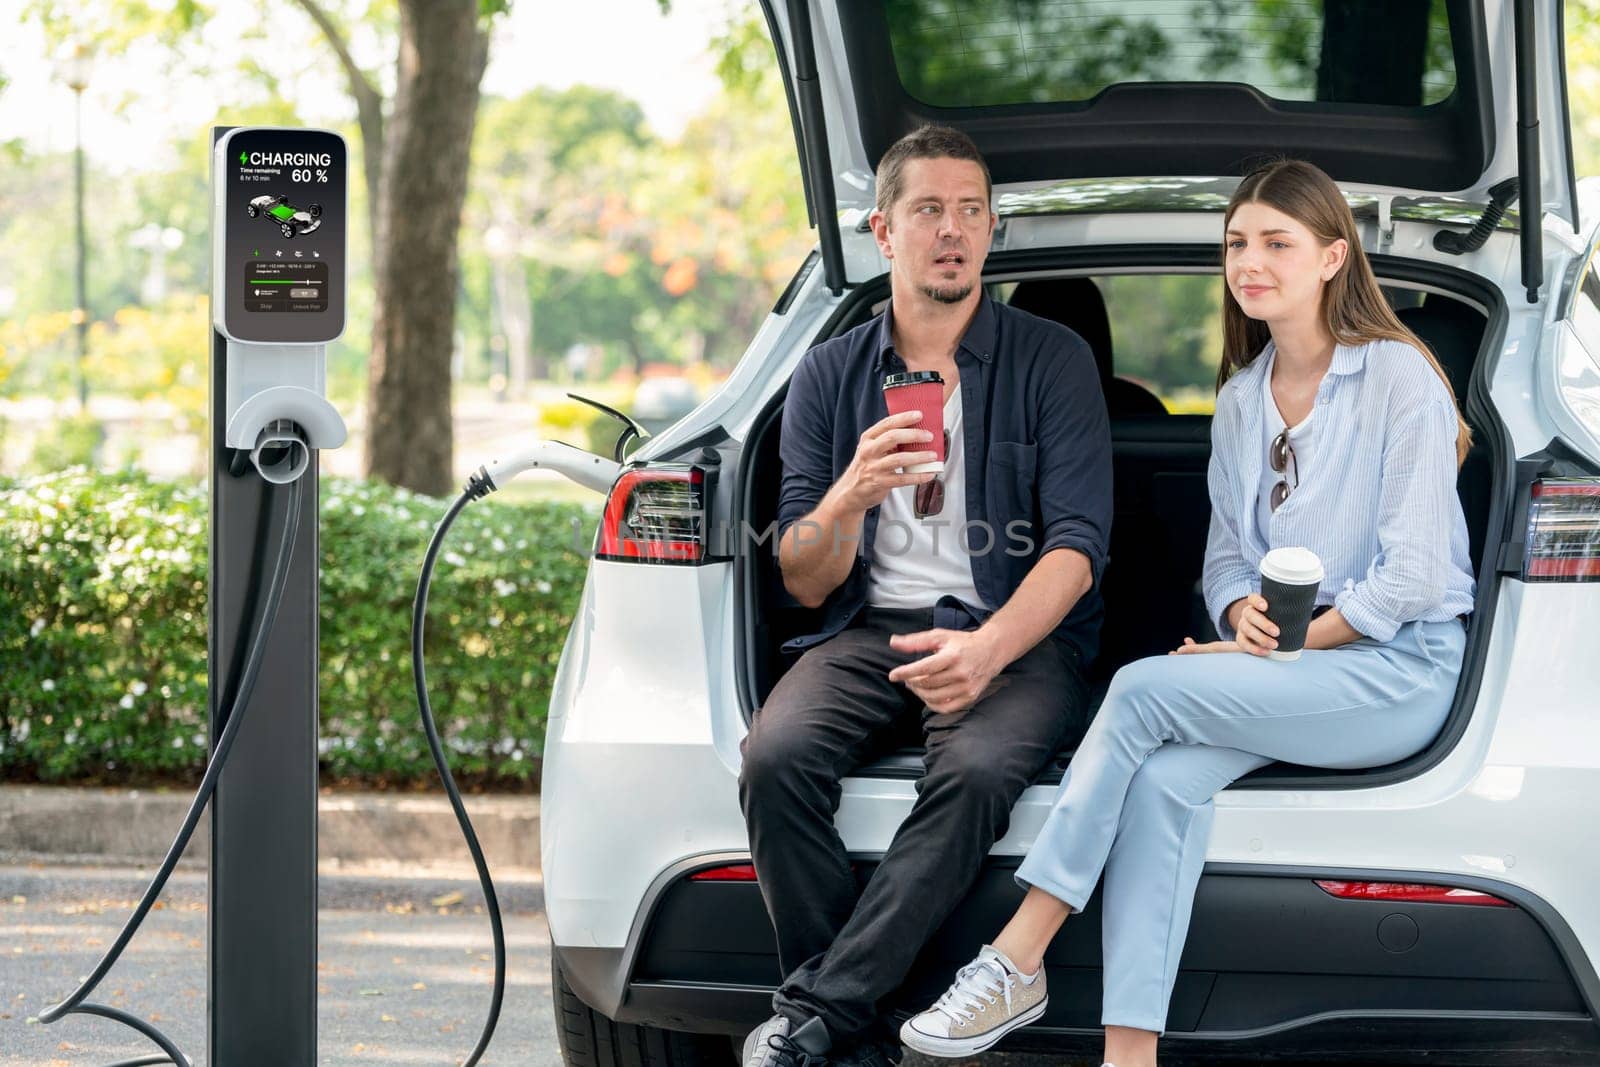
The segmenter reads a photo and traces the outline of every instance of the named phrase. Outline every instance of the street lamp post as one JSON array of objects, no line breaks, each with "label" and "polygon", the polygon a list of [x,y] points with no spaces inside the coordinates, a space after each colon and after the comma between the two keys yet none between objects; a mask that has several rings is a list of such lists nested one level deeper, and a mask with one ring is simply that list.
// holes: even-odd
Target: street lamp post
[{"label": "street lamp post", "polygon": [[80,412],[86,414],[88,409],[87,359],[89,318],[87,309],[85,195],[85,174],[82,129],[82,97],[88,83],[91,64],[91,50],[84,42],[73,42],[60,64],[60,77],[75,94],[75,140],[74,173],[76,233],[76,305],[72,316],[77,332],[77,371]]}]

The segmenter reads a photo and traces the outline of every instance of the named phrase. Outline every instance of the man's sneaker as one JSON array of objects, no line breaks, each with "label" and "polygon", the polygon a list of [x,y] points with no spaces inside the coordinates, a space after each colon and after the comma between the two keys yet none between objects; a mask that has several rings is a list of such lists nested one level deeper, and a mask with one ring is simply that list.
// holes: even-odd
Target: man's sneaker
[{"label": "man's sneaker", "polygon": [[775,1015],[747,1036],[743,1049],[743,1067],[828,1067],[829,1061],[826,1055],[831,1045],[826,1027],[820,1018],[811,1018],[797,1028],[786,1016]]},{"label": "man's sneaker", "polygon": [[973,962],[958,971],[955,983],[932,1007],[907,1021],[899,1032],[902,1042],[909,1048],[933,1057],[952,1058],[971,1056],[987,1050],[1013,1030],[1041,1018],[1048,1004],[1044,971],[1024,977],[1005,955],[986,944]]}]

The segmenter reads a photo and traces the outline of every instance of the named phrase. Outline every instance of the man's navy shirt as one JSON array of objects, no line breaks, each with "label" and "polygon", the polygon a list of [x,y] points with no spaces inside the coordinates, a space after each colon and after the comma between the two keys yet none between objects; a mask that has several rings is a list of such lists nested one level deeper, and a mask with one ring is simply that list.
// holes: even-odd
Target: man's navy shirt
[{"label": "man's navy shirt", "polygon": [[[1093,355],[1085,342],[1066,327],[996,303],[985,294],[956,352],[963,417],[968,556],[981,605],[970,605],[948,594],[935,605],[935,627],[972,630],[1006,603],[1043,553],[1065,547],[1081,551],[1091,562],[1094,584],[1054,631],[1086,665],[1097,653],[1103,609],[1099,593],[1112,518],[1112,461],[1106,408]],[[907,369],[893,346],[890,310],[806,352],[793,374],[784,407],[780,451],[783,470],[778,515],[780,534],[815,509],[853,460],[862,433],[889,415],[881,386],[884,374]],[[866,512],[853,570],[822,604],[823,629],[785,643],[786,651],[805,649],[842,631],[866,603],[879,507]],[[832,542],[832,531],[802,529],[801,536],[819,543]],[[840,551],[849,551],[852,542],[840,540]]]}]

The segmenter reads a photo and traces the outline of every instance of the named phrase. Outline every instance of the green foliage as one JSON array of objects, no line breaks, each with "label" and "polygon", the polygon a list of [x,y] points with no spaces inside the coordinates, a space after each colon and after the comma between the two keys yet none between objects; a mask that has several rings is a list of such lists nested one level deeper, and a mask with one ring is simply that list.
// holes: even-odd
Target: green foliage
[{"label": "green foliage", "polygon": [[764,20],[755,16],[730,20],[710,43],[710,52],[717,58],[716,71],[725,91],[749,98],[757,97],[772,78],[777,58]]},{"label": "green foliage", "polygon": [[95,323],[90,332],[89,374],[94,389],[142,400],[160,400],[170,408],[172,429],[181,434],[203,434],[208,421],[208,351],[211,339],[208,301],[198,296],[184,295],[154,308],[128,306],[117,311],[110,322]]},{"label": "green foliage", "polygon": [[596,346],[605,354],[591,373],[661,362],[731,368],[811,244],[787,107],[770,40],[759,13],[739,12],[709,44],[725,89],[673,142],[651,132],[638,104],[611,91],[579,86],[484,101],[477,129],[462,245],[469,360],[491,373],[505,356],[528,361],[533,379],[548,374],[574,345]]},{"label": "green foliage", "polygon": [[560,441],[609,457],[614,443],[621,429],[618,423],[593,407],[566,398],[541,404],[538,435],[541,439]]},{"label": "green foliage", "polygon": [[571,179],[587,177],[580,170],[613,157],[619,149],[644,147],[651,142],[641,104],[609,89],[578,85],[563,89],[537,88],[515,99],[485,99],[475,132],[475,162],[486,178],[499,183],[498,191],[530,197],[525,206],[547,212],[560,206],[546,202],[547,190],[523,188],[529,167],[547,167]]},{"label": "green foliage", "polygon": [[1571,142],[1575,155],[1575,168],[1578,176],[1600,174],[1600,0],[1567,0],[1565,7],[1566,33],[1566,54],[1572,134]]},{"label": "green foliage", "polygon": [[[185,293],[179,302],[198,310],[202,324],[206,317],[202,296],[209,270],[208,160],[209,138],[194,144],[179,170],[114,177],[89,164],[85,174],[88,305],[91,324],[158,295],[147,291],[158,257],[164,266],[166,294]],[[6,167],[0,187],[0,253],[9,263],[3,286],[11,290],[15,306],[0,324],[0,332],[32,334],[24,346],[35,366],[29,385],[45,391],[60,380],[75,380],[75,373],[36,330],[76,303],[74,269],[76,256],[72,153],[24,156],[15,167]],[[183,239],[175,251],[143,244],[141,230],[177,229]],[[40,322],[24,328],[18,321],[40,317]],[[192,361],[203,348],[185,354]]]},{"label": "green foliage", "polygon": [[103,435],[99,422],[89,416],[82,415],[60,420],[53,424],[49,432],[40,435],[34,442],[29,463],[34,469],[55,470],[73,466],[85,466],[93,463]]},{"label": "green foliage", "polygon": [[1106,303],[1115,341],[1115,367],[1118,375],[1141,382],[1164,399],[1170,410],[1180,406],[1192,410],[1186,399],[1203,398],[1205,411],[1210,412],[1221,346],[1220,309],[1222,282],[1216,275],[1124,275],[1097,279]]},{"label": "green foliage", "polygon": [[[7,267],[5,285],[15,304],[4,321],[8,327],[14,319],[32,314],[60,311],[76,306],[74,271],[73,171],[71,153],[57,153],[46,156],[28,156],[19,165],[7,167],[0,179],[0,203],[5,210],[0,216],[0,244]],[[96,305],[93,287],[98,271],[91,272],[90,308]],[[103,258],[94,265],[103,270]],[[98,247],[92,237],[90,247]]]},{"label": "green foliage", "polygon": [[[625,428],[621,422],[591,406],[569,397],[544,402],[540,407],[536,435],[542,439],[563,442],[608,458],[613,456],[616,444]],[[634,391],[631,387],[598,386],[584,388],[582,395],[625,413],[632,407]],[[643,439],[632,438],[626,449],[627,456],[643,444]]]},{"label": "green foliage", "polygon": [[87,776],[164,775],[189,772],[203,763],[206,738],[205,503],[201,488],[128,477],[96,476],[81,470],[13,485],[4,490],[6,528],[0,558],[0,659],[7,667],[0,675],[0,776],[32,775],[47,781]]},{"label": "green foliage", "polygon": [[[431,591],[425,642],[432,704],[451,753],[453,769],[477,778],[527,779],[542,748],[550,688],[581,589],[595,522],[594,512],[576,505],[537,503],[511,505],[492,499],[468,508],[455,523],[439,559]],[[322,664],[323,766],[329,773],[398,780],[427,776],[430,766],[416,711],[410,660],[410,616],[417,569],[446,502],[373,483],[333,482],[325,487],[322,511]]]},{"label": "green foliage", "polygon": [[22,8],[24,17],[37,20],[51,42],[80,40],[103,52],[114,53],[144,39],[154,39],[169,48],[176,48],[201,29],[212,13],[211,6],[191,0],[174,0],[168,3],[153,3],[148,0],[84,0],[68,5],[39,0],[32,0]]},{"label": "green foliage", "polygon": [[463,279],[468,307],[461,324],[477,336],[478,350],[509,349],[509,359],[532,359],[531,378],[547,376],[551,361],[577,343],[614,346],[640,364],[650,351],[643,313],[665,299],[657,283],[659,271],[643,258],[622,249],[638,243],[642,225],[624,211],[625,192],[650,174],[651,161],[662,151],[646,127],[642,107],[611,90],[576,85],[565,90],[537,89],[512,99],[486,99],[480,108],[462,238]]},{"label": "green foliage", "polygon": [[[205,759],[207,708],[206,647],[206,493],[200,485],[162,482],[137,474],[102,475],[76,470],[1,486],[7,523],[0,563],[0,662],[0,777],[116,781],[196,775]],[[426,638],[432,701],[456,771],[471,779],[507,782],[528,779],[542,747],[549,690],[583,581],[596,516],[580,505],[487,501],[466,510],[454,526],[435,573]],[[329,776],[396,783],[425,779],[433,773],[417,718],[409,651],[410,612],[417,568],[446,502],[363,482],[329,479],[322,485],[321,682],[322,770]]]}]

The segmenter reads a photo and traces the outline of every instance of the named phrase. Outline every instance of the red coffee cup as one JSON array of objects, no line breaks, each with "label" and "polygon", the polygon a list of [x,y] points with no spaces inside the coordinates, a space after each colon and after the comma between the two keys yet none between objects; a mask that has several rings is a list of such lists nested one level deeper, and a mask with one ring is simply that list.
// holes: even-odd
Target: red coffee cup
[{"label": "red coffee cup", "polygon": [[915,410],[923,415],[918,427],[931,433],[932,441],[903,444],[896,450],[902,452],[937,452],[937,460],[930,462],[907,465],[903,473],[943,473],[945,464],[945,450],[943,416],[944,401],[942,376],[936,371],[896,372],[885,376],[882,385],[888,410],[892,415]]}]

